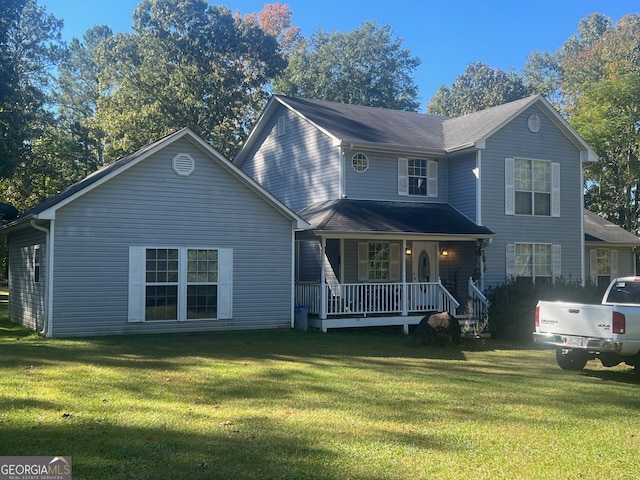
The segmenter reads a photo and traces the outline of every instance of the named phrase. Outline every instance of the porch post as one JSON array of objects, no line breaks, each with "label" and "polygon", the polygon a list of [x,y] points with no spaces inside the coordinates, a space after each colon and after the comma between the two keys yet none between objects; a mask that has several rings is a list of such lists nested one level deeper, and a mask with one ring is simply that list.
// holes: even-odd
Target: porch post
[{"label": "porch post", "polygon": [[321,250],[321,255],[320,264],[321,268],[320,289],[320,319],[323,320],[327,318],[327,293],[325,271],[326,240],[326,237],[321,237],[321,244],[320,242]]},{"label": "porch post", "polygon": [[407,256],[406,252],[407,244],[406,239],[403,239],[402,244],[401,254],[403,259],[401,268],[402,272],[402,284],[401,307],[401,316],[407,316],[407,300],[408,292],[406,278],[406,268]]}]

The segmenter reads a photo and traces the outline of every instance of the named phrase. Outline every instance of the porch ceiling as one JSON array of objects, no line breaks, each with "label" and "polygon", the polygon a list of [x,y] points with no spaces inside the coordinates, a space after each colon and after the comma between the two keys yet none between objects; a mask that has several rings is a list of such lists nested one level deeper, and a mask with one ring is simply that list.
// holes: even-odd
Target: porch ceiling
[{"label": "porch ceiling", "polygon": [[448,204],[380,201],[341,199],[314,204],[297,213],[313,226],[308,232],[316,235],[339,234],[358,234],[431,235],[445,237],[453,237],[486,238],[495,235],[488,228],[478,225]]}]

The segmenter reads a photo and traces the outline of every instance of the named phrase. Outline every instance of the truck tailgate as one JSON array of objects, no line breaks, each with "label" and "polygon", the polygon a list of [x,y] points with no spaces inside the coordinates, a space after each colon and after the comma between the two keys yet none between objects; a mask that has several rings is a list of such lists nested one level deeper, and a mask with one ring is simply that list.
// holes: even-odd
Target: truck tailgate
[{"label": "truck tailgate", "polygon": [[598,305],[558,302],[539,302],[539,323],[538,332],[545,333],[563,334],[610,339],[612,335],[611,324],[614,307],[610,305]]}]

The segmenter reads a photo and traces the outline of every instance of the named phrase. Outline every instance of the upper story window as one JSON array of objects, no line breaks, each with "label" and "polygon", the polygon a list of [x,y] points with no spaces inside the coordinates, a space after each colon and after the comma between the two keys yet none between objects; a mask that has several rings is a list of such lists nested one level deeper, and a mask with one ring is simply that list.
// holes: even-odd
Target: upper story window
[{"label": "upper story window", "polygon": [[369,164],[367,156],[363,153],[355,153],[352,158],[352,165],[355,171],[360,173],[365,172],[368,168]]},{"label": "upper story window", "polygon": [[560,215],[560,164],[548,161],[517,158],[506,158],[505,163],[505,214],[510,215],[548,216],[556,217]]},{"label": "upper story window", "polygon": [[413,158],[398,158],[398,194],[412,196],[433,197],[437,197],[437,161],[433,160]]}]

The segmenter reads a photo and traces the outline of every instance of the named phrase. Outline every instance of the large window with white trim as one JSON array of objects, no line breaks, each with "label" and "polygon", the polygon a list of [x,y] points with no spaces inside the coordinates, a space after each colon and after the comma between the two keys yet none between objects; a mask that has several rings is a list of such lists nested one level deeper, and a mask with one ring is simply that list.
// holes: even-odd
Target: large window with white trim
[{"label": "large window with white trim", "polygon": [[512,215],[547,216],[556,217],[560,216],[560,164],[544,160],[517,158],[506,158],[505,163],[505,214]]},{"label": "large window with white trim", "polygon": [[142,247],[130,247],[129,256],[129,322],[152,321],[177,321],[231,318],[232,296],[232,250],[228,249],[177,247],[169,248]]},{"label": "large window with white trim", "polygon": [[399,280],[401,276],[400,251],[400,247],[399,243],[393,242],[360,242],[358,245],[358,280],[364,282],[386,282]]},{"label": "large window with white trim", "polygon": [[436,160],[415,158],[398,158],[398,194],[406,196],[433,197],[438,197],[438,188],[437,175],[438,163]]},{"label": "large window with white trim", "polygon": [[507,277],[515,277],[516,281],[521,281],[533,283],[550,283],[561,274],[561,248],[559,244],[536,243],[516,243],[507,245]]}]

